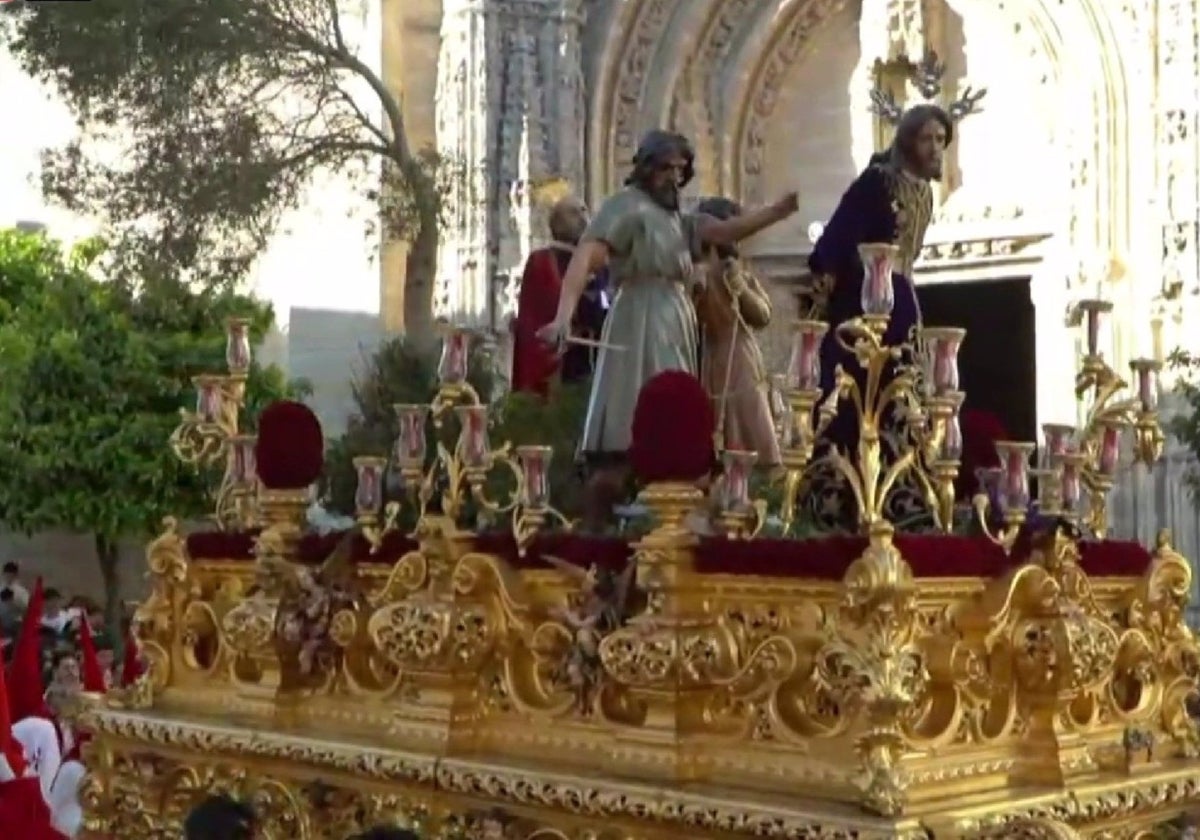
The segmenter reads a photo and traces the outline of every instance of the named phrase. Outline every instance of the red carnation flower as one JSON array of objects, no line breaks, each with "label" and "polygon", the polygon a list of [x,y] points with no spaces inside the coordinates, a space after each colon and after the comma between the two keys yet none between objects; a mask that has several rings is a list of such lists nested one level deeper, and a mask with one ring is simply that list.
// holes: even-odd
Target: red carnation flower
[{"label": "red carnation flower", "polygon": [[296,490],[308,487],[318,479],[323,469],[324,439],[319,421],[307,406],[293,401],[277,401],[266,407],[260,415],[255,454],[258,475],[264,487],[273,490]]},{"label": "red carnation flower", "polygon": [[644,483],[678,481],[694,482],[708,475],[712,469],[714,456],[713,439],[715,425],[713,409],[707,393],[697,378],[683,371],[666,371],[651,378],[641,389],[635,409],[632,426],[632,442],[629,453],[631,465],[638,478]]}]

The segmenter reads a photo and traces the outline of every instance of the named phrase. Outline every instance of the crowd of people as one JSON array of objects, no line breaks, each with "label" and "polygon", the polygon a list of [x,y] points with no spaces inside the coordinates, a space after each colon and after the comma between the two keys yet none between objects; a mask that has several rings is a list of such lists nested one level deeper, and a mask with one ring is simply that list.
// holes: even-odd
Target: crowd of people
[{"label": "crowd of people", "polygon": [[74,723],[83,693],[102,693],[115,686],[127,686],[140,676],[144,665],[126,619],[119,635],[112,632],[99,605],[85,598],[65,599],[57,589],[45,587],[39,578],[30,589],[21,579],[19,565],[9,562],[3,567],[0,591],[0,630],[3,634],[4,667],[0,672],[0,826],[25,840],[61,840],[80,836],[83,819],[78,792],[85,774],[81,751],[89,736],[76,728]]},{"label": "crowd of people", "polygon": [[[68,598],[56,588],[44,587],[41,592],[40,617],[35,626],[39,641],[38,649],[43,681],[47,686],[52,680],[55,665],[67,658],[80,658],[79,640],[81,625],[86,622],[108,687],[120,676],[115,663],[116,637],[108,627],[103,607],[93,599],[80,595]],[[31,591],[22,580],[19,564],[11,561],[4,564],[0,577],[0,639],[5,665],[10,665],[31,603]],[[123,618],[123,631],[128,632],[129,616]]]}]

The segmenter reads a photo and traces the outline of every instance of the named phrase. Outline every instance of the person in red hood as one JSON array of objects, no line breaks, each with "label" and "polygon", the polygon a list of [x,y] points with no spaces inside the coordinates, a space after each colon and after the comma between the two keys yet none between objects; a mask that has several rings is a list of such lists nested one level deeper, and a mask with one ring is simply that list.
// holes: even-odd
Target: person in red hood
[{"label": "person in red hood", "polygon": [[14,736],[9,707],[6,680],[0,669],[0,827],[6,837],[22,840],[65,840],[69,836],[53,828],[50,810],[43,793],[41,780],[35,767],[27,760],[25,747]]}]

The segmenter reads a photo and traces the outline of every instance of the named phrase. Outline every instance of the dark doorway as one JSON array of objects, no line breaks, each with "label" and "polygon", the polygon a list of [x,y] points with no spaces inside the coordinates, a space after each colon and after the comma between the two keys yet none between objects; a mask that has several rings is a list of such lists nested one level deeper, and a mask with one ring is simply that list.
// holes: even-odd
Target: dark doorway
[{"label": "dark doorway", "polygon": [[1029,277],[975,282],[941,283],[919,286],[917,291],[924,323],[929,326],[953,326],[966,328],[967,335],[960,353],[960,381],[966,396],[965,408],[991,412],[999,418],[1014,440],[1037,441],[1035,313],[1031,298]]}]

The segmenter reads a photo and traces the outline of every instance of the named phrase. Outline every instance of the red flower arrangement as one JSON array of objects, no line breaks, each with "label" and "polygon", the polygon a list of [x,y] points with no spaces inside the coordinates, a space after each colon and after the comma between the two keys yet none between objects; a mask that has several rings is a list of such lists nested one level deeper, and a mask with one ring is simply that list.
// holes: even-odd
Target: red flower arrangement
[{"label": "red flower arrangement", "polygon": [[293,401],[276,401],[265,408],[260,415],[255,454],[258,475],[264,487],[273,490],[297,490],[307,488],[318,479],[323,468],[324,446],[323,432],[317,418],[307,406]]},{"label": "red flower arrangement", "polygon": [[666,371],[651,378],[641,389],[634,412],[629,457],[634,472],[642,482],[694,482],[708,475],[714,464],[713,436],[715,425],[714,414],[710,399],[698,379],[684,371]]},{"label": "red flower arrangement", "polygon": [[996,441],[1009,439],[1008,432],[1003,423],[994,413],[981,410],[971,409],[963,412],[960,421],[963,443],[963,451],[959,473],[956,482],[956,497],[961,500],[969,498],[977,492],[978,486],[976,470],[999,466],[999,457],[995,449]]}]

